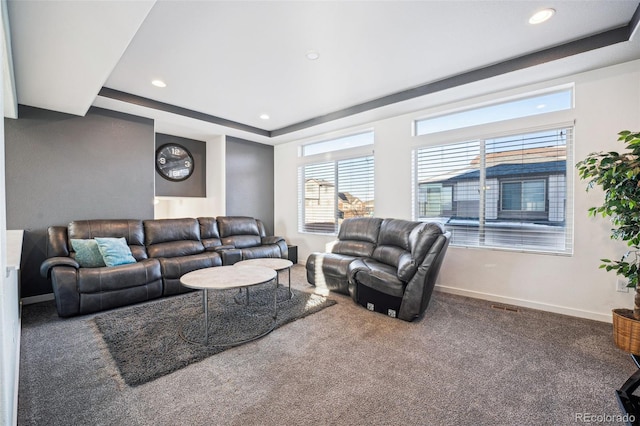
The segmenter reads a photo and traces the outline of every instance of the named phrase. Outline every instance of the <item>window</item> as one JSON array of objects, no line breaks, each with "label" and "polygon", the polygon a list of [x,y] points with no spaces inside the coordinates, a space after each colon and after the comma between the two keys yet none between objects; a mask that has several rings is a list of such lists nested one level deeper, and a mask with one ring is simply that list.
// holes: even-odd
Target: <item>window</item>
[{"label": "window", "polygon": [[300,203],[299,220],[299,231],[314,233],[336,233],[343,219],[358,217],[373,216],[374,208],[374,160],[372,156],[313,164],[299,167],[299,199],[305,202]]},{"label": "window", "polygon": [[309,156],[326,153],[369,145],[373,144],[374,133],[371,131],[354,134],[334,139],[302,145],[302,156]]},{"label": "window", "polygon": [[535,180],[527,180],[515,182],[501,182],[501,187],[500,191],[501,197],[501,211],[529,212],[536,211],[545,211],[546,199],[545,186],[546,180],[537,179]]},{"label": "window", "polygon": [[418,220],[441,221],[452,234],[451,245],[474,247],[488,247],[559,253],[572,253],[572,229],[567,213],[572,186],[568,184],[567,169],[571,161],[572,127],[566,127],[529,133],[414,149],[414,167],[416,214]]},{"label": "window", "polygon": [[374,216],[374,159],[372,153],[374,141],[374,131],[369,131],[303,145],[302,144],[300,165],[298,169],[299,207],[298,232],[336,234],[342,220],[354,217]]},{"label": "window", "polygon": [[495,122],[505,120],[564,110],[571,109],[573,104],[573,92],[571,88],[546,93],[474,108],[419,120],[414,123],[416,135],[422,135]]}]

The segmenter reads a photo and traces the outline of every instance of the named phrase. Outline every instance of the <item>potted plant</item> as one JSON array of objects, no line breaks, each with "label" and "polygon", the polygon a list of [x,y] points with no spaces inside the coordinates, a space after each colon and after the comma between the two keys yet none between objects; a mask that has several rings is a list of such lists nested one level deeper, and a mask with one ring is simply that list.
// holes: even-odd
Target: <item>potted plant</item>
[{"label": "potted plant", "polygon": [[599,206],[589,208],[588,212],[591,217],[599,215],[610,218],[612,225],[611,238],[627,242],[629,249],[619,260],[603,259],[600,268],[615,272],[627,280],[627,287],[635,288],[634,309],[613,309],[614,341],[619,348],[634,354],[640,354],[640,287],[638,286],[640,269],[640,133],[633,133],[629,131],[621,131],[617,140],[625,143],[625,152],[610,151],[590,154],[576,165],[580,179],[587,180],[587,191],[597,186],[604,190],[604,202]]}]

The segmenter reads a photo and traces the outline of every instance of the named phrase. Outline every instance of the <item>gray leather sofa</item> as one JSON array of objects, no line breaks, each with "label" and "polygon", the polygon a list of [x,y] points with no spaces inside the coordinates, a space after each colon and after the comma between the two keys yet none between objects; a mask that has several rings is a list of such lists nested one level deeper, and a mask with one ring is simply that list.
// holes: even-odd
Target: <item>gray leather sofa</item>
[{"label": "gray leather sofa", "polygon": [[307,258],[306,269],[308,282],[313,285],[324,286],[333,291],[350,295],[354,301],[369,309],[408,321],[412,321],[422,315],[428,306],[450,239],[450,234],[438,223],[415,222],[397,219],[367,218],[354,218],[344,220],[340,227],[337,240],[329,253],[313,253]]},{"label": "gray leather sofa", "polygon": [[[186,273],[197,269],[233,264],[240,260],[261,257],[288,258],[288,252],[285,238],[265,235],[265,228],[260,220],[248,217],[227,216],[215,218],[211,217],[149,220],[88,220],[71,222],[68,226],[53,226],[48,229],[47,259],[42,263],[40,270],[42,276],[50,278],[59,316],[64,317],[95,312],[141,302],[190,290],[179,283],[180,277]],[[78,261],[71,239],[85,241],[103,237],[120,239],[124,238],[133,258],[130,263],[113,266],[82,267]],[[224,238],[219,233],[219,224],[224,224]]]}]

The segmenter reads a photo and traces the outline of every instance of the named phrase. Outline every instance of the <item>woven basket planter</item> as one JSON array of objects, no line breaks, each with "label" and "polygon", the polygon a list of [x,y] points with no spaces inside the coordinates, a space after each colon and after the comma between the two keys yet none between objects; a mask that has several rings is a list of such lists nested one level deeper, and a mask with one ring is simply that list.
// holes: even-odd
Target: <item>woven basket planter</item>
[{"label": "woven basket planter", "polygon": [[633,319],[633,311],[629,309],[613,309],[613,326],[614,342],[616,346],[626,352],[637,355],[640,355],[640,321]]}]

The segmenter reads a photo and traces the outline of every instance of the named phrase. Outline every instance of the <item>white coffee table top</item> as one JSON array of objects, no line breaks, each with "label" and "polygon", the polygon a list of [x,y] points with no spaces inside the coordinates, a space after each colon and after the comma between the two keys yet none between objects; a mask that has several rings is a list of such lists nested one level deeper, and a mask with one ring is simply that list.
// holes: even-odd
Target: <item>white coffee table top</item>
[{"label": "white coffee table top", "polygon": [[277,258],[256,258],[254,259],[249,259],[238,262],[233,266],[238,266],[242,267],[249,266],[260,266],[269,268],[278,271],[286,269],[292,266],[294,263],[287,259]]},{"label": "white coffee table top", "polygon": [[180,279],[181,284],[187,287],[195,289],[228,289],[253,286],[268,282],[276,278],[277,273],[274,269],[262,266],[255,266],[247,265],[242,267],[230,266],[217,266],[196,270],[183,275]]}]

